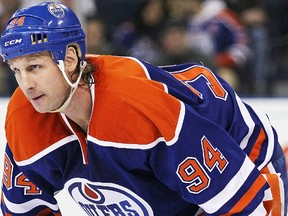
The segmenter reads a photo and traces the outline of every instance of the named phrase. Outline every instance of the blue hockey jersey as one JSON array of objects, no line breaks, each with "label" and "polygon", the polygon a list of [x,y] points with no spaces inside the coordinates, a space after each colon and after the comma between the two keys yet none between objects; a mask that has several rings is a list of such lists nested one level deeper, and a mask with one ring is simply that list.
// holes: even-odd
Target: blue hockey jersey
[{"label": "blue hockey jersey", "polygon": [[62,215],[54,196],[57,192],[63,189],[67,191],[89,216],[116,215],[142,216],[197,215],[202,211],[207,215],[265,215],[272,211],[273,215],[285,215],[285,184],[286,178],[285,159],[275,131],[272,127],[266,115],[253,109],[242,101],[227,83],[203,65],[191,64],[157,67],[134,58],[126,57],[87,55],[87,61],[95,66],[94,83],[91,87],[93,102],[92,114],[87,134],[83,133],[79,126],[61,113],[37,113],[19,88],[9,102],[5,126],[7,139],[2,192],[1,208],[4,215]]}]

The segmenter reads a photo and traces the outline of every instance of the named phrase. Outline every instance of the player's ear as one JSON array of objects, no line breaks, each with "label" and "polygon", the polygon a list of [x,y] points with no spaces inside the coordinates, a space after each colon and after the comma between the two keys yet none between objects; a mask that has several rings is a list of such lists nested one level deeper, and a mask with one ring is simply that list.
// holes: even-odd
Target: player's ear
[{"label": "player's ear", "polygon": [[78,60],[77,53],[76,49],[72,46],[68,46],[70,47],[67,47],[66,51],[65,64],[65,69],[69,72],[74,72],[74,71],[76,68],[78,64]]}]

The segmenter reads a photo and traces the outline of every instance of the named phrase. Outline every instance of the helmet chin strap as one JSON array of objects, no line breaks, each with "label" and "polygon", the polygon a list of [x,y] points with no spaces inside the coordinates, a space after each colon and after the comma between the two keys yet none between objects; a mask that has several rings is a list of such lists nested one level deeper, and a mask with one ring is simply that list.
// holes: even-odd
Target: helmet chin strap
[{"label": "helmet chin strap", "polygon": [[49,111],[50,113],[54,113],[63,111],[69,104],[70,103],[73,96],[76,90],[81,79],[81,78],[83,71],[87,64],[86,61],[81,61],[80,64],[80,70],[79,75],[77,79],[74,83],[71,82],[67,76],[66,72],[65,71],[64,61],[63,60],[59,60],[57,65],[62,73],[62,74],[66,81],[69,85],[71,88],[70,94],[69,95],[65,102],[58,108],[54,110]]}]

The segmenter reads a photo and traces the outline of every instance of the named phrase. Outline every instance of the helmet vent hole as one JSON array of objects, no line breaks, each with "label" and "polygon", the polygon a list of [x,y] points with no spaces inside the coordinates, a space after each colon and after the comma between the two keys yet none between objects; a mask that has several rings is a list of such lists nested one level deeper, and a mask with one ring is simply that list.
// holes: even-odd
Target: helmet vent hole
[{"label": "helmet vent hole", "polygon": [[31,44],[33,45],[43,43],[48,42],[47,34],[31,34]]}]

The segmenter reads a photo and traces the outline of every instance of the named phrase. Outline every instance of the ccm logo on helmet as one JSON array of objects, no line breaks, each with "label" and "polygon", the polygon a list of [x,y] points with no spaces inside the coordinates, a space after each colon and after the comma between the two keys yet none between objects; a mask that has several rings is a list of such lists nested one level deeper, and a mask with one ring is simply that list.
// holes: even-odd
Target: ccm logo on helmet
[{"label": "ccm logo on helmet", "polygon": [[22,38],[18,39],[15,39],[8,41],[7,40],[4,44],[5,47],[12,45],[19,44],[22,42]]}]

